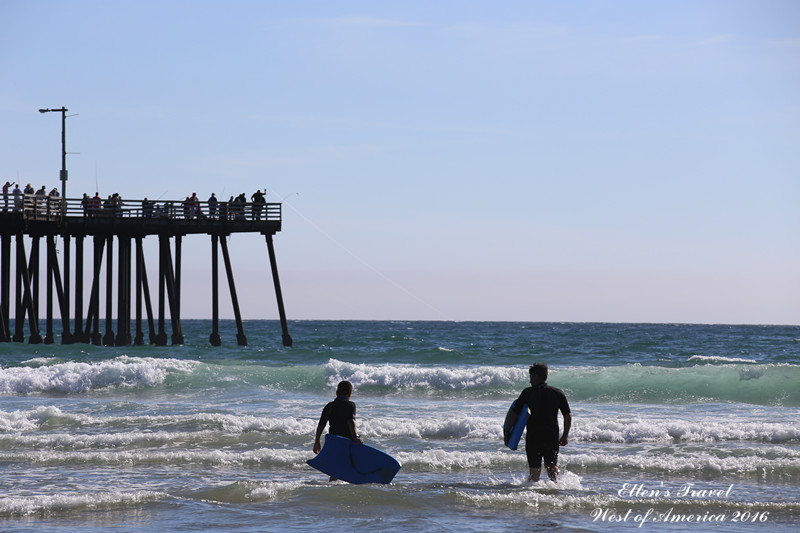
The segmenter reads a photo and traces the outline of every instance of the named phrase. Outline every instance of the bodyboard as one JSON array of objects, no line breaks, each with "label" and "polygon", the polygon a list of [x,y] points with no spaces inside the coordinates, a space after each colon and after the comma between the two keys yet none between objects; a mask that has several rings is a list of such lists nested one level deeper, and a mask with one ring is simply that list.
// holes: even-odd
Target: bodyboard
[{"label": "bodyboard", "polygon": [[530,416],[530,411],[527,405],[523,404],[519,415],[513,425],[510,425],[510,420],[512,415],[513,409],[516,404],[516,399],[512,404],[507,413],[504,423],[503,428],[504,444],[512,450],[517,450],[524,429]]},{"label": "bodyboard", "polygon": [[327,433],[323,448],[315,457],[307,461],[307,464],[320,471],[333,477],[353,484],[376,483],[389,484],[401,467],[398,461],[384,452],[364,444],[359,444],[353,440]]}]

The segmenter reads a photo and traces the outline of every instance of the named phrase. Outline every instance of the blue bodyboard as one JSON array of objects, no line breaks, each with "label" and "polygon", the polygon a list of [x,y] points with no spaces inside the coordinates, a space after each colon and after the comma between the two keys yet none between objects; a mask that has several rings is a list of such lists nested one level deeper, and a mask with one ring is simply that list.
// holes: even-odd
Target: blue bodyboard
[{"label": "blue bodyboard", "polygon": [[513,426],[510,425],[510,421],[514,406],[516,405],[516,399],[512,404],[507,413],[504,423],[503,428],[504,444],[512,450],[517,450],[524,429],[530,416],[530,411],[527,405],[523,404],[522,409]]},{"label": "blue bodyboard", "polygon": [[308,465],[328,475],[353,484],[376,483],[389,484],[401,467],[398,461],[384,452],[364,444],[359,444],[353,440],[327,433],[323,449],[312,459],[307,461]]}]

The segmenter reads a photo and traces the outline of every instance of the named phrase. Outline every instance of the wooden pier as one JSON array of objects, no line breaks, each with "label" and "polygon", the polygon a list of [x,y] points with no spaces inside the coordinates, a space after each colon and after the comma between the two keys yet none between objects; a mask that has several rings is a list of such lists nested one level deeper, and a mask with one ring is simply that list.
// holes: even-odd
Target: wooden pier
[{"label": "wooden pier", "polygon": [[[66,199],[50,196],[22,195],[8,198],[0,208],[0,342],[25,342],[25,324],[29,344],[54,343],[54,305],[58,305],[62,344],[82,342],[110,346],[153,344],[167,345],[166,323],[168,310],[172,344],[184,344],[181,322],[181,266],[183,237],[192,234],[206,234],[211,236],[212,326],[209,341],[214,346],[222,345],[219,333],[218,252],[221,248],[237,329],[237,344],[247,345],[226,238],[235,233],[259,233],[265,236],[280,319],[283,346],[292,346],[285,314],[272,237],[281,229],[282,207],[281,203],[218,202],[122,200],[92,198]],[[149,236],[158,238],[157,302],[151,298],[152,267],[149,276],[142,242]],[[45,332],[40,331],[41,261],[45,266]],[[105,294],[101,308],[101,284],[105,259]],[[115,240],[116,244],[116,300],[113,293]],[[84,303],[85,281],[90,282],[89,301]],[[86,266],[84,247],[94,250]],[[12,309],[14,314],[14,331],[9,330]],[[105,314],[103,331],[100,325],[103,310]],[[12,281],[14,285],[13,308],[11,300]],[[112,318],[116,301],[116,321]],[[85,270],[92,272],[88,281]],[[41,257],[42,240],[45,257]]]}]

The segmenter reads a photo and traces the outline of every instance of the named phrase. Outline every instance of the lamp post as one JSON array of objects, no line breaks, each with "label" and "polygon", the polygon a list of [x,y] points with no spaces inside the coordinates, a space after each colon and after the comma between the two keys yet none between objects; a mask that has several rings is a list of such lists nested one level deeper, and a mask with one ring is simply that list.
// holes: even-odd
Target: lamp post
[{"label": "lamp post", "polygon": [[60,172],[61,188],[61,215],[62,221],[65,216],[66,206],[66,183],[67,179],[66,160],[66,139],[65,132],[67,108],[62,106],[62,108],[56,109],[39,109],[39,113],[60,112],[62,115],[62,167]]}]

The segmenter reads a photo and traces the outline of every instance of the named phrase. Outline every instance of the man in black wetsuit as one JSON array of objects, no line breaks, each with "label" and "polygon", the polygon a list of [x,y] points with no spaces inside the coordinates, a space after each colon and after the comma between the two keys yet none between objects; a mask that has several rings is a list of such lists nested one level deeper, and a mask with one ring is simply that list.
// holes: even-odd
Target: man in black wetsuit
[{"label": "man in black wetsuit", "polygon": [[323,410],[317,428],[313,450],[315,454],[320,452],[322,447],[320,439],[326,425],[330,422],[330,428],[329,433],[354,440],[361,445],[363,442],[357,433],[355,424],[356,406],[350,399],[353,389],[352,384],[348,381],[341,381],[337,387],[337,395],[336,399],[328,403]]},{"label": "man in black wetsuit", "polygon": [[[549,477],[553,482],[557,481],[559,471],[557,465],[559,445],[568,445],[568,436],[571,425],[571,414],[567,398],[562,390],[547,385],[548,366],[538,362],[529,368],[531,386],[523,390],[516,402],[514,412],[519,415],[523,404],[527,404],[531,414],[527,422],[526,451],[530,474],[529,480],[535,482],[539,481],[543,461]],[[564,429],[560,439],[557,415],[560,410],[564,420]]]}]

